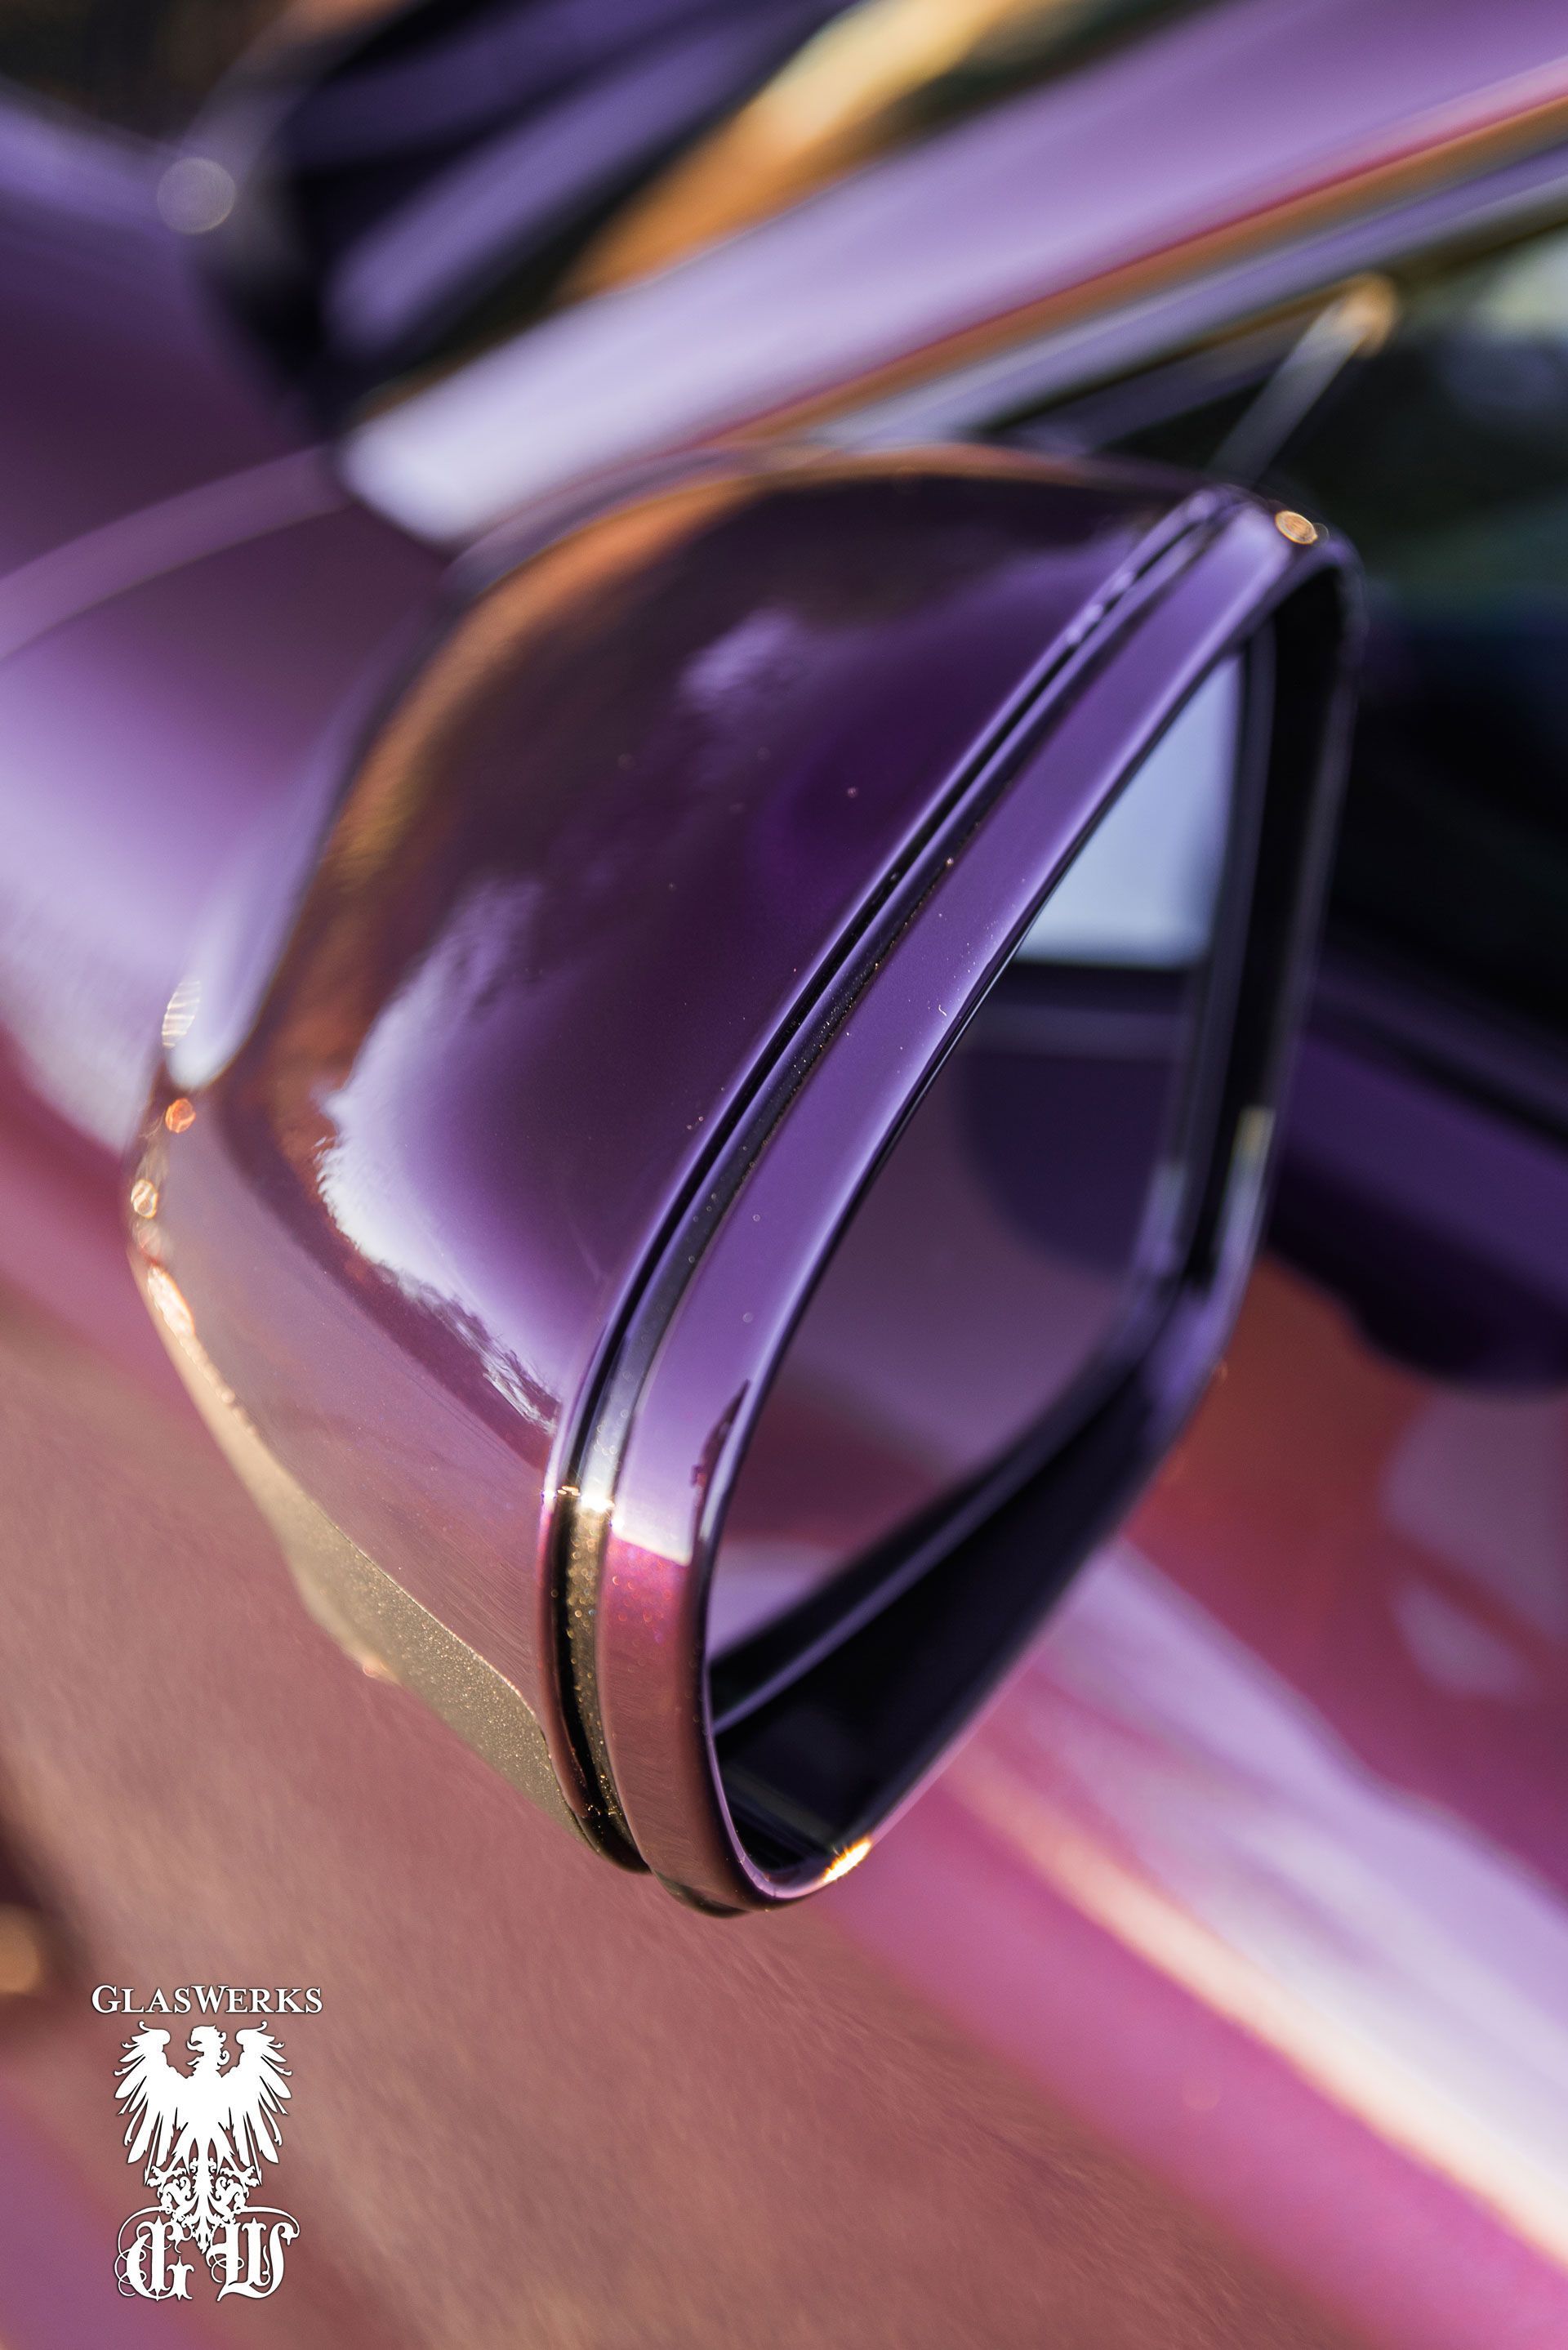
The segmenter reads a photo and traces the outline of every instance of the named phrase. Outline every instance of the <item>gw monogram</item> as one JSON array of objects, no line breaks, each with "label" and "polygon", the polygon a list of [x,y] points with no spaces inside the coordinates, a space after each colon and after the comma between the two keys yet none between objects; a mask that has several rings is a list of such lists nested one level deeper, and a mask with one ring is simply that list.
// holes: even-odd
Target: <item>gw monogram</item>
[{"label": "gw monogram", "polygon": [[[218,2289],[217,2297],[267,2298],[282,2282],[286,2247],[299,2235],[298,2222],[283,2210],[250,2201],[266,2163],[279,2159],[284,2109],[291,2095],[282,2042],[267,2028],[236,2030],[237,2056],[229,2054],[227,2031],[210,2022],[192,2025],[185,2045],[192,2062],[183,2072],[167,2057],[171,2031],[145,2022],[124,2045],[116,2096],[125,2114],[129,2163],[145,2163],[143,2175],[157,2201],[128,2218],[119,2234],[116,2272],[119,2293],[155,2300],[189,2299],[193,2262],[177,2257],[182,2243],[194,2244]],[[92,1993],[99,2012],[145,2017],[173,2014],[280,2015],[318,2012],[321,1991],[209,1985],[155,1991],[140,2004],[130,1991],[103,1984]]]}]

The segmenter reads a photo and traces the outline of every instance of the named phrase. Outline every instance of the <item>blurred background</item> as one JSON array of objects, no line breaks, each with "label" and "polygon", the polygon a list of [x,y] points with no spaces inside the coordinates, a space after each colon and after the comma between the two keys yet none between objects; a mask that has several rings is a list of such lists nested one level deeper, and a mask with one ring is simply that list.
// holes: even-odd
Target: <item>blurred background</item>
[{"label": "blurred background", "polygon": [[296,0],[292,7],[275,0],[0,0],[0,77],[132,131],[157,138],[176,136],[217,78],[252,42],[279,25],[306,37],[386,12],[385,0]]}]

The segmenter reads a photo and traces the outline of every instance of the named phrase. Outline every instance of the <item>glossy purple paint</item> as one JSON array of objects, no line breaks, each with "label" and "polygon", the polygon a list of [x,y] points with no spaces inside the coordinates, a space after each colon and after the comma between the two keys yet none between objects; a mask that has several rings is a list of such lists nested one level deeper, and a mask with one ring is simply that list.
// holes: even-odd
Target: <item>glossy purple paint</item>
[{"label": "glossy purple paint", "polygon": [[[1048,2325],[1077,2342],[1357,2339],[1414,2350],[1532,2350],[1568,2331],[1563,2151],[1550,2109],[1568,1966],[1523,1971],[1512,1924],[1475,1884],[1478,1854],[1564,1932],[1563,1852],[1564,1442],[1560,1400],[1463,1396],[1380,1364],[1336,1311],[1269,1271],[1254,1286],[1225,1384],[1131,1531],[1139,1551],[1188,1601],[1185,1646],[1106,1641],[1123,1567],[1107,1558],[971,1749],[877,1858],[821,1906],[923,2002],[916,2017],[888,1991],[899,2082],[931,2072],[961,2101],[939,2014],[1219,2222],[1312,2303],[1238,2302],[1222,2272],[1196,2334],[1188,2311],[1015,2313],[1020,2343]],[[7,1085],[1,1244],[6,1280],[134,1370],[141,1447],[155,1473],[179,1474],[161,1357],[138,1321],[111,1224],[109,1161],[27,1100],[124,995],[139,1053],[247,807],[290,788],[279,773],[245,770],[231,802],[232,732],[189,774],[161,712],[197,689],[173,642],[109,694],[99,681],[135,596],[55,655],[58,704],[97,696],[103,723],[51,776],[78,864],[56,858],[53,941],[5,928],[5,947],[39,983],[96,967],[102,978],[60,1003],[54,1041]],[[1239,84],[1278,142],[1214,213],[1236,218],[1320,155],[1330,173],[1357,149],[1344,109],[1375,84],[1374,145],[1419,147],[1414,108],[1506,115],[1493,84],[1562,56],[1557,12],[1529,7],[1271,10],[1323,66],[1310,86],[1272,68]],[[588,2183],[646,2228],[639,2178],[618,2168],[627,2107],[674,2100],[700,2037],[701,1957],[649,1928],[629,1887],[593,1908],[557,1837],[510,1929],[549,1953],[542,2039],[559,2036],[574,1993],[597,2001],[600,2033],[626,2030],[626,2073],[603,2097],[602,2165]],[[70,1722],[16,1731],[35,1833],[68,1852],[73,1897],[107,1965],[140,1929],[148,1961],[231,1946],[222,1874],[181,1877],[177,1921],[147,1907],[102,1838],[107,1795],[74,1815],[57,1794],[98,1712],[118,1712],[110,1779],[141,1760],[123,1656],[96,1658],[59,1562],[40,1555],[18,1570],[57,1607],[46,1647],[75,1668]],[[222,1825],[294,1855],[281,1908],[317,1933],[346,1866],[327,1830],[334,1806],[362,1826],[323,1729],[363,1696],[304,1639],[285,1659],[296,1705],[249,1722],[239,1702],[201,1735],[256,1762],[249,1798]],[[190,485],[196,429],[175,396],[182,348],[136,431],[119,433],[89,331],[64,392],[98,375],[102,397],[29,411],[27,434],[56,438],[49,503],[24,551]],[[429,1905],[437,1841],[483,1871],[514,1852],[508,1822],[449,1772],[449,1742],[408,1708],[382,1748],[390,1794],[367,1832],[374,1869],[407,1896],[389,1951],[416,1970],[429,1954],[405,1929]],[[1137,257],[1165,237],[1172,172],[1209,186],[1231,152],[1226,116],[1199,141],[1163,73],[1130,74],[1127,103],[1103,138],[1144,190],[1118,252]],[[838,2011],[840,1982],[819,1950],[779,1939],[733,2066],[752,2085],[758,2048]],[[244,607],[239,560],[190,577],[191,604],[249,609],[257,708],[343,613],[344,596],[296,634],[288,597]],[[1218,1724],[1242,1684],[1365,1804],[1322,1806],[1322,1773],[1224,1752],[1182,1698],[1197,1687]],[[26,2261],[91,2262],[90,2239],[64,2223],[47,2254],[42,2214],[8,2268],[6,2321],[45,2340],[62,2306],[56,2267],[30,2310],[18,2292]],[[857,2228],[837,2252],[843,2324],[876,2338],[892,2282]],[[135,1587],[153,1613],[174,1593],[241,1640],[256,1620],[236,1606],[224,1556],[187,1584],[148,1573]],[[118,862],[162,839],[170,920],[153,956],[139,937],[143,901],[111,890]],[[919,2155],[893,2098],[851,2189],[869,2210]],[[369,2251],[348,2294],[323,2293],[330,2339],[390,2339]],[[520,2104],[485,2150],[484,2204],[505,2196],[537,2231],[540,2201],[516,2201]],[[638,339],[605,330],[595,369],[618,400],[667,311],[639,302]],[[769,2311],[790,2315],[800,2249],[783,2213],[741,2212],[732,2236],[778,2228]],[[1298,1097],[1296,1145],[1314,1165],[1353,1155],[1307,1084]],[[818,314],[846,247],[825,207],[796,327]],[[1060,2230],[1083,2260],[1082,2217],[1047,2206],[1043,2166],[1023,2185],[1041,2249]],[[743,2184],[794,2111],[770,2106],[725,2151]],[[317,1772],[306,1799],[270,1815],[259,1790],[296,1745]],[[138,1854],[189,1852],[165,1790],[137,1815]],[[737,251],[700,328],[704,359],[722,338],[748,261]],[[1324,2003],[1324,1962],[1345,1957],[1376,2002]],[[962,2295],[923,2313],[929,2338],[960,2339],[976,2302]],[[476,1941],[460,1951],[509,2013],[513,1977]],[[44,2178],[30,2133],[6,2151],[7,2177]],[[122,762],[142,733],[167,744],[123,790]],[[1451,1886],[1459,1943],[1437,1933],[1427,1896]],[[1029,168],[1069,227],[1076,217],[1043,156]],[[650,1986],[691,1982],[678,2034]],[[99,2158],[99,2107],[83,2101],[68,2126]],[[1114,2238],[1117,2261],[1155,2259],[1158,2234]],[[1189,1963],[1217,1950],[1246,1958],[1242,1981]],[[365,536],[364,593],[397,541]],[[360,2248],[364,2205],[347,2199],[341,2242]],[[213,357],[193,375],[223,403],[228,380]],[[574,2248],[588,2241],[569,2202],[553,2215]],[[1328,2006],[1325,2027],[1305,2045],[1290,2022]],[[810,2012],[786,2004],[801,1974],[822,1991]],[[1414,2093],[1392,2109],[1372,2093],[1394,2076]],[[1072,276],[1073,255],[1031,282],[1043,292]],[[6,817],[28,800],[17,768]],[[212,682],[215,718],[235,682]]]},{"label": "glossy purple paint", "polygon": [[1549,2339],[1568,2322],[1560,2181],[1563,1950],[1568,1930],[1568,1856],[1554,1788],[1565,1730],[1563,1544],[1568,1532],[1568,1431],[1562,1392],[1483,1394],[1405,1373],[1359,1343],[1333,1303],[1268,1263],[1251,1291],[1220,1386],[1142,1509],[1085,1575],[1008,1698],[871,1868],[828,1895],[912,1978],[958,1992],[979,2032],[1082,2110],[1106,2114],[1168,2175],[1184,2177],[1297,2274],[1323,2279],[1374,2340],[1413,2350]]},{"label": "glossy purple paint", "polygon": [[[815,1889],[823,1864],[771,1874],[749,1856],[718,1800],[702,1674],[707,1586],[721,1513],[775,1364],[814,1277],[885,1142],[967,1012],[981,996],[1114,780],[1122,777],[1163,717],[1255,617],[1291,569],[1270,519],[1249,509],[1142,619],[1128,656],[1071,693],[1044,750],[1011,786],[948,870],[944,837],[908,887],[919,914],[889,912],[890,935],[864,948],[877,961],[830,1050],[796,1076],[785,1107],[759,1113],[767,1144],[742,1133],[734,1154],[744,1176],[717,1167],[709,1180],[726,1206],[692,1274],[704,1219],[693,1214],[667,1244],[682,1283],[677,1302],[644,1307],[653,1328],[628,1332],[624,1368],[601,1408],[608,1430],[585,1457],[579,1509],[608,1527],[597,1578],[597,1689],[614,1777],[639,1849],[660,1876],[720,1905]],[[1241,1177],[1235,1224],[1219,1248],[1220,1273],[1199,1284],[1160,1335],[1148,1367],[1149,1423],[1128,1446],[1141,1470],[1159,1455],[1217,1353],[1249,1254],[1260,1167]],[[963,839],[963,812],[955,813],[951,849]]]},{"label": "glossy purple paint", "polygon": [[438,576],[432,560],[371,517],[351,509],[270,532],[256,541],[162,573],[36,637],[0,668],[0,714],[16,785],[5,816],[9,856],[0,878],[0,999],[12,1046],[47,1101],[100,1140],[120,1147],[133,1130],[151,1070],[163,1009],[203,930],[248,872],[263,882],[290,871],[289,841],[315,842],[369,702],[399,673]]},{"label": "glossy purple paint", "polygon": [[138,143],[118,141],[6,101],[0,122],[0,256],[6,309],[7,364],[0,389],[0,423],[14,461],[0,524],[0,570],[10,600],[20,567],[119,523],[158,530],[156,509],[208,484],[296,455],[299,442],[244,373],[192,276],[189,256],[158,216],[155,190],[165,158]]},{"label": "glossy purple paint", "polygon": [[[1194,10],[983,116],[864,171],[653,277],[562,309],[350,434],[343,462],[359,494],[423,536],[463,542],[517,504],[639,455],[763,427],[800,403],[821,403],[829,432],[919,441],[932,423],[855,415],[847,390],[859,380],[864,397],[977,357],[962,338],[984,329],[979,362],[1040,330],[1069,338],[1084,315],[1116,304],[1156,306],[1171,284],[1211,264],[1201,241],[1227,224],[1282,207],[1281,243],[1292,237],[1291,204],[1314,203],[1332,219],[1337,192],[1368,172],[1568,94],[1558,0],[1512,0],[1490,10],[1449,0],[1234,0]],[[1062,301],[1061,319],[1029,315],[1048,300]]]},{"label": "glossy purple paint", "polygon": [[987,731],[1169,506],[1170,489],[1134,482],[1089,490],[1025,463],[961,455],[929,466],[817,460],[722,471],[608,514],[507,576],[471,608],[369,744],[249,1042],[203,1089],[200,1026],[172,1050],[168,1086],[192,1095],[196,1123],[172,1141],[160,1128],[146,1163],[162,1195],[155,1237],[216,1368],[274,1452],[352,1540],[514,1683],[545,1723],[568,1801],[591,1810],[553,1685],[557,1637],[547,1501],[566,1479],[605,1345],[655,1244],[785,1030]]},{"label": "glossy purple paint", "polygon": [[[909,460],[795,459],[717,470],[608,511],[501,578],[464,614],[367,743],[275,976],[247,941],[224,959],[254,977],[254,1002],[225,1002],[199,955],[182,985],[198,1002],[170,1055],[134,1171],[158,1196],[136,1239],[193,1322],[205,1362],[273,1456],[359,1550],[515,1688],[541,1726],[566,1803],[603,1842],[623,1835],[660,1877],[720,1908],[814,1889],[835,1853],[783,1875],[754,1865],[722,1815],[702,1690],[705,1597],[713,1532],[774,1362],[815,1274],[882,1145],[1101,805],[1171,711],[1291,578],[1321,568],[1326,551],[1293,549],[1264,511],[1164,483],[961,452]],[[1158,1336],[1152,1402],[1113,1480],[1118,1493],[1158,1458],[1211,1364],[1251,1250],[1262,1155],[1242,1134],[1270,1097],[1250,1089],[1216,1148],[1236,1153],[1238,1204],[1204,1275]],[[1009,723],[1044,694],[1051,736],[1017,775]],[[194,1113],[171,1135],[161,1113],[177,1092]]]}]

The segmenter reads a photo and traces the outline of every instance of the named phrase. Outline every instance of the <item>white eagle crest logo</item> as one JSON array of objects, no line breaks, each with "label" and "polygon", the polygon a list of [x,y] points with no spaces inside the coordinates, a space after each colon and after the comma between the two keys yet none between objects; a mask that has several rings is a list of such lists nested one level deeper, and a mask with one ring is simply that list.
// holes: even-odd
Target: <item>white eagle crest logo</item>
[{"label": "white eagle crest logo", "polygon": [[225,2032],[207,2023],[192,2029],[187,2044],[194,2062],[183,2073],[167,2060],[170,2032],[147,2025],[127,2042],[116,2095],[125,2112],[128,2162],[140,2164],[157,2204],[128,2220],[119,2235],[119,2290],[149,2298],[187,2298],[191,2264],[172,2259],[181,2242],[193,2241],[219,2285],[219,2296],[267,2297],[281,2279],[285,2246],[299,2232],[290,2215],[249,2202],[262,2179],[262,2163],[276,2164],[281,2147],[281,2126],[290,2092],[281,2043],[265,2028],[237,2031],[238,2060],[231,2063]]}]

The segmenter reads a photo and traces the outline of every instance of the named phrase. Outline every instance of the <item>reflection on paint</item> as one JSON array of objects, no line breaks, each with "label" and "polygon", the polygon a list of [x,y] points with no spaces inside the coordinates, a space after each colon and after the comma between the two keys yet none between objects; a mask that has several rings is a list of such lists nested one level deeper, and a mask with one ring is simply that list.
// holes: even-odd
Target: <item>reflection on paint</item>
[{"label": "reflection on paint", "polygon": [[151,1265],[144,1274],[147,1295],[156,1313],[178,1342],[187,1344],[194,1341],[194,1323],[189,1305],[175,1282],[160,1265]]},{"label": "reflection on paint", "polygon": [[868,1835],[853,1843],[837,1855],[824,1875],[822,1881],[824,1885],[830,1885],[838,1881],[861,1864],[869,1855],[873,1847],[873,1840]]},{"label": "reflection on paint", "polygon": [[[504,1284],[505,1235],[488,1224],[465,1241],[452,1229],[450,1189],[441,1181],[444,1105],[424,1066],[429,1037],[470,1038],[489,1022],[504,1024],[513,1009],[507,979],[524,962],[536,894],[530,886],[504,886],[485,880],[471,892],[421,964],[371,1029],[346,1081],[321,1101],[335,1130],[317,1170],[321,1198],[337,1227],[367,1261],[385,1270],[402,1292],[444,1320],[482,1364],[486,1378],[527,1422],[545,1425],[549,1403],[534,1371],[493,1338],[493,1330],[507,1317],[497,1306],[497,1285]],[[422,1097],[429,1106],[426,1118],[410,1123],[403,1115],[403,1101]]]},{"label": "reflection on paint", "polygon": [[1367,1773],[1297,1691],[1127,1544],[1109,1551],[1077,1585],[1015,1697],[952,1768],[950,1789],[1083,1911],[1197,1998],[1264,2043],[1377,2133],[1479,2197],[1537,2247],[1568,2266],[1568,2031],[1563,2021],[1563,1985],[1568,1981],[1568,1904],[1467,1823]]}]

